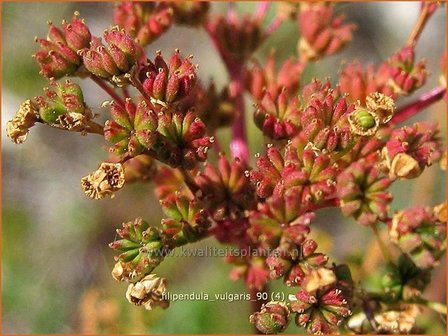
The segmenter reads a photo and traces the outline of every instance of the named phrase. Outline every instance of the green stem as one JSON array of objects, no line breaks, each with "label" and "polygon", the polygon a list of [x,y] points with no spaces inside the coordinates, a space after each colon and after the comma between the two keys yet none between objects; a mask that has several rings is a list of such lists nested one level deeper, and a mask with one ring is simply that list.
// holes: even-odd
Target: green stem
[{"label": "green stem", "polygon": [[387,264],[392,264],[392,261],[390,253],[386,245],[383,241],[381,237],[380,233],[377,226],[377,223],[371,225],[371,227],[374,233],[380,249],[383,256]]},{"label": "green stem", "polygon": [[403,302],[403,303],[412,304],[416,304],[427,307],[433,310],[438,313],[445,315],[447,314],[447,306],[444,304],[438,302],[430,301],[426,299],[422,298],[415,298],[415,299],[408,301]]}]

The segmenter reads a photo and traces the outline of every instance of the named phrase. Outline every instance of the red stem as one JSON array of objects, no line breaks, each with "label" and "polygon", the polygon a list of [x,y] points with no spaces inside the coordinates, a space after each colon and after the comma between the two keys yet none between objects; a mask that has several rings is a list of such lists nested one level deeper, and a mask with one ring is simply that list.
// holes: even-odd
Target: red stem
[{"label": "red stem", "polygon": [[230,56],[228,54],[222,47],[219,41],[210,29],[207,22],[204,27],[221,58],[229,74],[236,103],[236,109],[237,117],[232,126],[232,139],[230,145],[231,154],[235,158],[237,157],[243,161],[248,162],[249,156],[245,123],[245,107],[243,94],[244,92],[243,73],[243,64]]},{"label": "red stem", "polygon": [[397,111],[391,120],[391,124],[397,124],[402,122],[417,114],[424,109],[443,98],[446,92],[446,88],[436,87],[427,92],[423,94],[416,100],[398,109]]},{"label": "red stem", "polygon": [[124,108],[124,102],[120,96],[115,92],[113,88],[108,85],[100,78],[96,76],[92,75],[89,77],[100,87],[112,97],[117,104]]},{"label": "red stem", "polygon": [[232,139],[230,143],[230,149],[233,157],[237,159],[237,157],[243,161],[248,162],[249,156],[249,151],[247,142],[247,138],[245,120],[245,110],[243,93],[244,91],[242,76],[240,69],[228,69],[230,74],[231,80],[234,86],[232,87],[235,91],[236,109],[237,117],[232,126]]}]

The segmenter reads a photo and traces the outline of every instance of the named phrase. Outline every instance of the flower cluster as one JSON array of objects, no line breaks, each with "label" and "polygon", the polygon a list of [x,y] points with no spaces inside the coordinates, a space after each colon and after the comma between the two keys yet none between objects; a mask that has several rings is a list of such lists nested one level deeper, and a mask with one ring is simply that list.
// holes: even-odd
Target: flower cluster
[{"label": "flower cluster", "polygon": [[299,29],[302,35],[299,41],[298,47],[300,55],[307,60],[315,60],[335,53],[341,49],[344,45],[352,39],[352,33],[355,27],[353,24],[344,24],[342,16],[334,16],[333,7],[334,6],[320,3],[301,3],[298,17]]},{"label": "flower cluster", "polygon": [[90,32],[83,19],[79,19],[79,13],[77,11],[70,22],[62,21],[62,29],[58,28],[50,21],[49,24],[50,28],[46,39],[36,38],[36,42],[39,43],[40,48],[33,57],[35,58],[41,70],[40,73],[47,78],[59,79],[67,75],[72,75],[81,66],[82,62],[78,52],[83,49],[88,47],[92,37]]},{"label": "flower cluster", "polygon": [[389,234],[391,241],[398,245],[403,252],[408,254],[417,266],[421,268],[433,267],[437,265],[437,261],[443,256],[446,248],[446,226],[444,222],[446,214],[447,204],[445,203],[434,209],[421,207],[411,208],[401,211],[394,215],[389,227]]},{"label": "flower cluster", "polygon": [[105,30],[103,36],[108,46],[106,47],[102,44],[101,39],[94,37],[90,43],[89,47],[79,50],[78,54],[82,57],[84,66],[88,71],[96,76],[107,79],[111,79],[115,82],[120,83],[119,77],[129,73],[131,69],[139,59],[142,53],[141,49],[125,31],[117,26]]},{"label": "flower cluster", "polygon": [[382,150],[382,155],[385,168],[389,172],[389,177],[393,179],[398,178],[406,178],[408,179],[418,177],[423,171],[425,167],[430,165],[441,157],[443,150],[442,146],[436,125],[426,122],[419,122],[409,126],[405,126],[401,128],[394,130],[386,144]]}]

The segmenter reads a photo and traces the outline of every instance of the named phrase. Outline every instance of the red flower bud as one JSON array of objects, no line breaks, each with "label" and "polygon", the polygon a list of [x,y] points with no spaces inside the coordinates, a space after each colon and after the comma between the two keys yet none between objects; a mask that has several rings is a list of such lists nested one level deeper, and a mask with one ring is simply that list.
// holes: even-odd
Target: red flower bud
[{"label": "red flower bud", "polygon": [[325,56],[334,54],[338,51],[348,42],[352,39],[352,32],[356,26],[352,24],[343,24],[343,16],[333,16],[333,6],[320,3],[315,3],[307,4],[303,3],[300,7],[300,11],[298,18],[299,29],[301,33],[301,37],[299,43],[299,52],[302,57],[307,60],[315,60]]},{"label": "red flower bud", "polygon": [[81,59],[77,54],[78,51],[89,46],[91,39],[91,35],[89,30],[82,19],[77,18],[79,14],[76,12],[69,24],[65,20],[62,22],[63,30],[61,30],[50,23],[49,34],[48,32],[47,40],[36,38],[36,42],[40,43],[40,48],[34,56],[41,69],[40,73],[48,78],[58,79],[67,75],[71,75],[78,69],[81,64]]}]

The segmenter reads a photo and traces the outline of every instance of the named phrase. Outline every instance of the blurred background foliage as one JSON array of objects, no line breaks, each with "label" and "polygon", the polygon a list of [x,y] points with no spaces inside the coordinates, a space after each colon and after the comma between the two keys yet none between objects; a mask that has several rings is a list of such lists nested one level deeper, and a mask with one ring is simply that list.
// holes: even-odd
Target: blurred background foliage
[{"label": "blurred background foliage", "polygon": [[[96,168],[98,163],[107,157],[105,140],[94,136],[82,137],[77,134],[64,134],[57,130],[38,126],[33,128],[27,142],[20,146],[13,146],[2,131],[3,181],[2,327],[4,333],[248,333],[253,331],[248,322],[250,304],[246,302],[177,301],[166,311],[157,310],[149,312],[129,304],[124,297],[126,285],[116,283],[110,275],[114,259],[106,244],[114,239],[115,230],[122,222],[141,216],[156,225],[161,217],[161,211],[150,184],[129,185],[112,200],[92,201],[83,196],[79,183],[80,178]],[[74,10],[79,10],[94,34],[98,35],[111,24],[113,4],[104,3],[16,3],[2,4],[3,64],[2,103],[2,128],[14,113],[22,100],[39,94],[46,81],[38,75],[38,67],[31,58],[37,47],[33,42],[34,35],[46,36],[48,18],[56,23],[71,16]],[[334,84],[342,62],[354,59],[377,64],[390,55],[404,42],[418,14],[418,2],[384,2],[380,3],[345,3],[337,5],[337,12],[343,12],[348,20],[359,25],[353,41],[340,54],[309,65],[301,82],[306,83],[313,77],[324,78],[328,75]],[[342,217],[337,210],[318,212],[317,238],[337,262],[349,259],[354,266],[364,263],[363,273],[373,273],[379,266],[377,248],[370,243],[371,235],[368,230]],[[227,278],[230,267],[219,258],[191,258],[168,258],[156,272],[168,278],[170,291],[174,293],[246,293],[242,282],[232,282]],[[203,80],[214,79],[219,87],[227,81],[225,70],[204,31],[182,27],[173,27],[168,33],[147,48],[148,55],[152,55],[159,49],[168,54],[176,47],[186,54],[194,54],[195,60],[200,66],[199,75]],[[426,170],[419,179],[396,183],[392,189],[395,197],[392,211],[408,206],[436,204],[444,199],[445,176],[437,165]],[[418,91],[417,95],[437,85],[440,56],[445,47],[446,18],[444,9],[438,10],[425,30],[417,47],[417,57],[427,57],[431,75],[426,86]],[[271,48],[276,48],[279,62],[296,53],[297,26],[287,21],[256,53],[257,58],[264,60]],[[440,267],[427,294],[428,298],[445,302],[446,267]],[[102,113],[101,102],[108,98],[90,82],[84,81],[85,98],[95,112]],[[433,120],[439,122],[445,135],[444,103],[438,103],[411,120]],[[263,150],[261,137],[248,115],[249,139],[252,153]],[[419,320],[420,326],[429,326],[429,333],[444,333],[444,325],[433,315]],[[255,4],[240,2],[237,8],[242,11],[253,11]],[[274,282],[271,289],[275,291],[290,292],[279,282]],[[227,131],[220,131],[219,136],[227,149],[229,135]],[[213,12],[225,11],[226,3],[213,3]],[[209,239],[193,247],[218,245]],[[302,331],[292,324],[287,332],[296,333]],[[369,258],[363,259],[361,254],[367,251]],[[270,17],[274,16],[275,4],[270,11]]]}]

